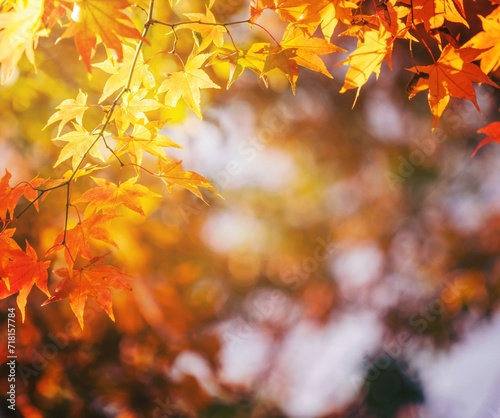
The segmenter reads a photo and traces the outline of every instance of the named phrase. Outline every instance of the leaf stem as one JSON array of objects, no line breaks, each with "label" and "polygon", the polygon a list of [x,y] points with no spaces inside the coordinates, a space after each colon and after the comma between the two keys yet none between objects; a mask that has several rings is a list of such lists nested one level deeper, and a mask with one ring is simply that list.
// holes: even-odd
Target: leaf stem
[{"label": "leaf stem", "polygon": [[116,107],[125,92],[129,91],[137,61],[149,29],[153,22],[153,16],[154,0],[150,0],[147,19],[144,25],[142,36],[137,45],[125,86],[113,101],[110,108],[106,114],[106,118],[95,139],[90,145],[82,156],[78,164],[73,170],[71,175],[65,182],[47,189],[39,190],[40,195],[17,216],[21,215],[48,191],[63,187],[66,187],[66,203],[64,227],[63,237],[61,245],[65,245],[66,241],[67,231],[69,216],[69,207],[72,206],[70,202],[71,190],[71,182],[74,178],[92,148],[102,139],[105,145],[119,162],[123,168],[124,164],[115,152],[110,148],[105,139],[105,131],[111,120]]},{"label": "leaf stem", "polygon": [[165,26],[170,27],[174,32],[176,27],[188,25],[192,24],[196,24],[210,26],[221,26],[226,28],[230,26],[247,23],[251,25],[255,25],[267,33],[274,42],[278,45],[281,45],[272,34],[266,28],[259,24],[255,22],[253,22],[249,19],[236,21],[232,22],[223,23],[217,22],[205,22],[200,20],[196,21],[184,21],[173,23],[169,23],[161,21],[154,19],[151,24],[156,24]]},{"label": "leaf stem", "polygon": [[66,197],[65,216],[64,229],[63,236],[61,244],[64,245],[66,244],[67,227],[68,223],[69,215],[69,207],[71,206],[70,201],[70,185],[69,181],[65,183],[66,189]]}]

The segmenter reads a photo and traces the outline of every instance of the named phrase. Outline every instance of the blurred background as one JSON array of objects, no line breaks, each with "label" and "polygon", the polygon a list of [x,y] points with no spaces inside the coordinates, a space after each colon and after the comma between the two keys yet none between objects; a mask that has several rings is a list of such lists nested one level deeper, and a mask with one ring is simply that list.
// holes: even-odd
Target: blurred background
[{"label": "blurred background", "polygon": [[[19,417],[146,417],[258,417],[500,418],[500,169],[500,147],[488,144],[473,159],[469,156],[482,137],[475,131],[499,117],[500,94],[489,86],[475,87],[482,114],[470,103],[453,99],[434,132],[425,92],[409,101],[405,90],[413,75],[404,69],[414,65],[407,55],[406,44],[396,46],[392,73],[384,62],[379,80],[370,79],[352,110],[355,92],[339,93],[347,68],[333,66],[347,57],[346,53],[324,58],[334,80],[301,69],[295,97],[286,79],[276,72],[269,75],[269,88],[248,70],[228,91],[209,92],[202,96],[203,121],[181,104],[166,116],[171,120],[163,132],[185,148],[168,153],[184,165],[210,179],[225,199],[206,193],[207,205],[188,192],[177,188],[170,194],[153,182],[147,185],[166,197],[150,205],[147,218],[129,215],[113,224],[113,234],[120,247],[111,261],[136,278],[131,293],[114,293],[115,324],[91,300],[87,304],[86,330],[81,331],[66,301],[39,307],[46,297],[34,289],[28,300],[26,322],[17,329]],[[14,174],[10,184],[40,176],[58,178],[70,165],[51,169],[59,150],[50,139],[56,134],[55,126],[42,130],[57,104],[81,90],[89,93],[89,103],[96,103],[107,77],[97,68],[89,79],[70,41],[62,41],[55,47],[42,38],[38,51],[36,72],[24,59],[7,86],[0,87],[0,167]],[[20,239],[27,237],[41,254],[51,246],[63,223],[65,192],[54,191],[42,204],[38,215],[32,209],[16,223]],[[216,3],[213,13],[223,22],[248,18],[248,4],[236,0]],[[269,41],[264,32],[244,25],[230,30],[237,44],[246,45],[255,40]],[[148,61],[155,76],[175,69],[175,58],[166,56]],[[491,6],[488,1],[466,5],[472,28],[481,24],[474,14]],[[258,21],[279,35],[284,23],[269,12]],[[211,75],[222,86],[228,70],[226,64],[214,64]],[[172,42],[161,28],[153,28],[153,45]],[[98,125],[102,112],[90,110],[84,121],[90,127]],[[414,60],[428,65],[428,53],[414,45]],[[80,179],[75,187],[78,193],[92,186],[91,179]],[[352,38],[344,37],[335,42],[351,51],[355,45]],[[193,42],[179,42],[179,53],[189,54]],[[1,312],[16,304],[13,297],[0,301]],[[204,2],[191,1],[185,10],[199,11]],[[48,287],[53,292],[59,278],[52,274]],[[103,61],[106,53],[99,49],[93,62]],[[0,380],[1,394],[7,393],[6,377]],[[166,8],[162,19],[175,19]],[[7,376],[6,364],[1,365],[1,376]],[[500,73],[490,75],[498,83]]]}]

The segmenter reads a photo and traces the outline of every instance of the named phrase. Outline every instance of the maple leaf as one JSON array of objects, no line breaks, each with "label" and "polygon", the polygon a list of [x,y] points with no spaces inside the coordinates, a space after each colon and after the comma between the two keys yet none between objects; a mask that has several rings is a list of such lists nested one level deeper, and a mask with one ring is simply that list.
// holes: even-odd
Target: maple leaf
[{"label": "maple leaf", "polygon": [[91,177],[98,186],[86,191],[75,203],[88,202],[85,212],[88,213],[101,211],[105,214],[114,214],[119,205],[123,205],[129,209],[144,216],[145,214],[142,207],[142,200],[149,198],[159,198],[161,196],[151,191],[146,187],[140,184],[136,184],[138,177],[131,178],[124,182],[117,185],[106,179]]},{"label": "maple leaf", "polygon": [[213,43],[218,47],[222,47],[224,44],[224,35],[227,31],[223,25],[218,25],[214,15],[210,10],[208,6],[206,6],[206,13],[185,13],[184,15],[193,22],[198,22],[209,23],[209,25],[206,24],[194,23],[183,25],[184,28],[188,28],[200,34],[202,40],[198,47],[198,51],[202,51]]},{"label": "maple leaf", "polygon": [[53,295],[42,304],[42,307],[50,303],[68,298],[72,310],[77,318],[81,328],[84,329],[84,310],[86,302],[89,297],[93,299],[107,314],[111,320],[115,320],[112,307],[112,301],[110,289],[131,290],[130,286],[126,280],[135,278],[110,265],[104,265],[103,261],[107,254],[91,259],[84,267],[71,271],[65,268],[58,269],[55,272],[62,280],[57,287]]},{"label": "maple leaf", "polygon": [[45,0],[43,6],[43,12],[42,21],[47,29],[51,29],[57,24],[60,18],[64,16],[66,12],[66,8],[61,4],[59,0]]},{"label": "maple leaf", "polygon": [[[37,177],[29,182],[24,182],[19,184],[13,188],[8,184],[12,176],[8,170],[5,170],[5,174],[0,181],[0,220],[6,220],[8,213],[13,220],[15,208],[21,196],[24,196],[27,200],[32,201],[38,197],[38,191],[35,189],[45,182],[45,180]],[[38,211],[38,205],[36,201],[34,205]]]},{"label": "maple leaf", "polygon": [[34,65],[34,49],[37,45],[39,37],[44,33],[40,28],[42,22],[43,6],[43,0],[31,0],[27,2],[23,0],[17,0],[12,11],[5,12],[0,14],[0,83],[5,84],[21,58],[24,52],[29,60]]},{"label": "maple leaf", "polygon": [[55,167],[71,157],[72,161],[72,167],[74,171],[77,168],[82,159],[87,153],[96,158],[102,161],[105,161],[98,147],[97,135],[90,133],[80,126],[74,123],[73,124],[75,130],[67,133],[59,137],[55,138],[52,140],[68,142],[61,151],[59,156],[54,166]]},{"label": "maple leaf", "polygon": [[11,252],[22,251],[16,242],[12,238],[15,232],[15,228],[7,228],[0,232],[0,277],[5,284],[6,288],[10,290],[9,274],[6,269],[11,260],[10,256]]},{"label": "maple leaf", "polygon": [[127,152],[133,163],[140,166],[142,163],[144,151],[163,160],[168,162],[165,152],[164,147],[182,148],[182,146],[176,143],[166,136],[158,133],[160,128],[164,125],[164,122],[155,121],[145,124],[135,124],[131,134],[126,136],[124,135],[114,138],[119,142],[115,152],[121,155]]},{"label": "maple leaf", "polygon": [[49,261],[43,261],[39,260],[36,252],[26,240],[26,253],[18,247],[13,249],[10,243],[10,248],[4,249],[0,240],[1,256],[0,263],[2,266],[2,277],[4,280],[0,281],[0,299],[3,299],[14,294],[18,293],[17,300],[17,304],[21,312],[22,322],[24,322],[25,316],[25,308],[28,296],[34,284],[49,297],[50,295],[47,286]]},{"label": "maple leaf", "polygon": [[130,38],[142,39],[140,32],[136,29],[129,17],[122,11],[131,5],[127,0],[80,0],[76,2],[65,0],[65,2],[73,3],[73,11],[71,14],[71,21],[70,25],[62,35],[60,39],[74,37],[76,47],[86,67],[88,72],[91,72],[91,59],[96,47],[98,36],[107,49],[113,50],[117,57],[118,61],[122,61],[123,57],[122,43],[119,36]]},{"label": "maple leaf", "polygon": [[495,142],[500,143],[500,121],[496,121],[482,128],[476,132],[481,133],[489,135],[481,141],[474,150],[471,155],[471,157],[474,157],[478,150],[487,144],[491,142]]},{"label": "maple leaf", "polygon": [[12,194],[12,189],[9,184],[9,180],[10,180],[12,176],[10,172],[5,168],[5,173],[0,182],[0,219],[3,220],[7,219],[7,214],[9,214],[12,219],[14,215],[15,206],[17,205],[17,199]]},{"label": "maple leaf", "polygon": [[76,99],[66,99],[62,103],[55,108],[59,110],[53,114],[49,119],[44,129],[48,126],[57,121],[60,121],[57,136],[59,136],[63,127],[70,121],[74,118],[78,124],[82,125],[83,121],[82,120],[85,112],[88,108],[86,103],[88,95],[79,90],[79,92]]},{"label": "maple leaf", "polygon": [[485,50],[478,56],[481,60],[480,67],[483,72],[487,74],[500,68],[500,7],[496,7],[487,17],[479,16],[481,20],[484,31],[478,33],[469,40],[464,46],[467,47],[471,47]]},{"label": "maple leaf", "polygon": [[251,0],[249,8],[250,12],[250,20],[251,22],[255,22],[266,9],[274,9],[275,5],[274,0]]},{"label": "maple leaf", "polygon": [[429,89],[428,98],[431,111],[434,116],[434,127],[436,126],[439,119],[449,103],[451,97],[470,100],[474,105],[478,111],[480,111],[476,96],[472,82],[485,83],[496,87],[498,86],[485,75],[478,66],[472,63],[484,50],[479,50],[467,47],[468,48],[455,49],[452,45],[448,44],[442,52],[440,57],[437,62],[432,65],[413,67],[409,70],[418,74],[426,74],[426,77],[420,77],[409,93],[409,97],[412,98],[419,92]]},{"label": "maple leaf", "polygon": [[312,37],[305,34],[299,29],[289,25],[284,34],[280,44],[270,49],[263,71],[263,75],[275,68],[280,69],[287,77],[295,94],[296,82],[298,78],[299,70],[299,65],[314,71],[319,72],[331,78],[333,78],[327,69],[324,63],[318,55],[329,54],[335,52],[346,52],[341,48],[337,47],[326,40],[321,38]]},{"label": "maple leaf", "polygon": [[412,5],[413,17],[416,24],[423,23],[427,31],[445,26],[444,25],[446,21],[462,24],[469,28],[468,22],[464,19],[465,14],[462,0],[423,0],[419,2],[413,2]]},{"label": "maple leaf", "polygon": [[335,52],[345,52],[345,50],[332,44],[324,39],[307,36],[301,31],[291,26],[285,31],[281,44],[282,48],[294,50],[296,55],[294,59],[299,65],[312,70],[323,74],[330,78],[332,78],[325,65],[318,55],[323,55]]},{"label": "maple leaf", "polygon": [[291,86],[294,95],[296,92],[296,85],[299,73],[299,66],[295,59],[296,55],[296,51],[292,49],[287,49],[278,45],[271,48],[267,52],[267,56],[263,71],[262,72],[263,76],[273,69],[278,69],[286,76]]},{"label": "maple leaf", "polygon": [[64,247],[65,260],[68,266],[68,270],[72,271],[75,259],[79,256],[89,260],[92,256],[90,249],[90,240],[92,239],[104,242],[118,249],[117,244],[111,239],[110,235],[109,222],[117,215],[103,214],[97,214],[95,213],[90,216],[85,218],[74,227],[66,231],[65,242],[63,246],[59,245],[63,242],[64,233],[62,232],[56,237],[53,249],[53,251],[48,251],[48,256]]},{"label": "maple leaf", "polygon": [[[101,96],[98,103],[101,103],[115,92],[124,87],[127,83],[128,76],[131,70],[131,67],[134,61],[135,52],[135,48],[125,44],[123,46],[123,62],[119,63],[115,62],[110,56],[104,62],[92,64],[92,66],[98,68],[111,75],[106,82]],[[149,65],[144,62],[142,51],[140,51],[135,64],[130,84],[130,90],[134,92],[138,90],[142,84],[148,89],[154,88],[156,82],[154,76],[149,69]]]},{"label": "maple leaf", "polygon": [[313,1],[295,0],[252,0],[250,3],[250,21],[255,22],[265,9],[273,10],[279,15],[282,20],[288,21],[294,23],[303,19],[305,15],[306,9],[309,5],[309,3],[314,3]]},{"label": "maple leaf", "polygon": [[[339,34],[339,36],[348,36],[357,37],[360,42],[365,43],[365,34],[374,31],[379,31],[381,19],[378,15],[356,15],[351,22],[350,26],[344,31]],[[383,26],[387,29],[387,25]]]},{"label": "maple leaf", "polygon": [[384,58],[391,68],[391,57],[393,49],[393,38],[390,32],[381,26],[379,31],[370,31],[364,34],[364,41],[359,40],[357,49],[352,52],[347,59],[338,65],[351,65],[347,72],[344,84],[340,91],[342,94],[349,89],[357,88],[359,95],[359,90],[368,80],[373,72],[378,78]]},{"label": "maple leaf", "polygon": [[[11,189],[11,202],[15,202],[17,203],[20,197],[23,196],[30,202],[34,201],[38,197],[39,193],[37,188],[46,182],[43,178],[36,177],[29,182],[23,182],[17,185]],[[38,212],[38,201],[35,201],[33,205]],[[13,216],[14,212],[11,212],[11,216]]]},{"label": "maple leaf", "polygon": [[194,50],[188,58],[183,71],[175,72],[163,81],[158,90],[158,94],[166,92],[165,99],[165,105],[174,108],[181,97],[196,114],[202,120],[202,116],[200,106],[200,90],[209,88],[220,89],[220,87],[212,81],[206,72],[200,68],[212,54],[196,54]]},{"label": "maple leaf", "polygon": [[311,1],[297,0],[278,0],[274,2],[275,4],[274,11],[279,15],[281,19],[291,22],[295,22],[299,21],[304,17],[306,9]]},{"label": "maple leaf", "polygon": [[401,5],[397,5],[395,0],[385,2],[381,2],[376,8],[377,12],[377,17],[379,18],[380,22],[393,36],[398,38],[407,39],[418,42],[418,39],[413,36],[409,31],[413,23],[411,19],[412,17],[410,12],[411,8]]},{"label": "maple leaf", "polygon": [[251,45],[248,50],[238,50],[227,48],[218,48],[217,54],[211,62],[211,64],[218,62],[227,62],[230,66],[229,77],[226,89],[229,89],[234,82],[240,77],[246,68],[249,69],[261,77],[263,72],[267,55],[263,52],[270,49],[270,43],[256,43]]},{"label": "maple leaf", "polygon": [[306,28],[310,34],[314,33],[319,26],[326,40],[330,40],[339,22],[350,25],[353,18],[353,10],[358,9],[357,1],[341,0],[319,0],[317,1],[311,1],[306,10],[305,18],[304,16],[297,22],[297,26]]},{"label": "maple leaf", "polygon": [[[44,187],[47,189],[58,187],[68,182],[70,178],[75,181],[84,176],[88,175],[93,172],[99,170],[105,169],[109,166],[102,166],[88,163],[82,167],[75,171],[71,170],[66,171],[60,179],[49,180],[44,183]],[[43,195],[45,196],[47,192]]]},{"label": "maple leaf", "polygon": [[122,97],[122,102],[115,110],[113,117],[119,129],[124,131],[129,127],[130,123],[138,124],[140,120],[148,120],[144,112],[153,111],[164,107],[165,106],[154,99],[149,98],[145,98],[149,91],[145,89],[140,89],[134,93],[125,92]]},{"label": "maple leaf", "polygon": [[216,194],[217,196],[222,197],[215,189],[206,178],[197,173],[190,171],[184,171],[182,168],[182,161],[171,163],[164,165],[160,163],[159,173],[157,175],[165,184],[169,192],[171,191],[173,186],[177,185],[188,190],[204,201],[206,203],[201,193],[199,188],[204,188]]}]

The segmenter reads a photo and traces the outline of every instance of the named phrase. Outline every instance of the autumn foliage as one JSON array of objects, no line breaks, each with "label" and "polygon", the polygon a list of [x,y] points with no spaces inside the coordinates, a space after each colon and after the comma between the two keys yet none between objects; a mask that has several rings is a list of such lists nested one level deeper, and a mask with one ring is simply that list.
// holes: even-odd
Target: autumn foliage
[{"label": "autumn foliage", "polygon": [[[392,68],[394,47],[402,48],[413,60],[412,49],[418,44],[429,50],[427,63],[416,59],[408,71],[414,74],[408,85],[409,98],[426,91],[435,127],[453,97],[470,101],[479,109],[473,82],[497,87],[488,74],[497,71],[500,65],[500,54],[498,50],[500,6],[493,0],[490,14],[479,16],[482,26],[463,43],[460,35],[476,17],[469,14],[463,0],[405,1],[344,1],[251,0],[246,19],[235,21],[221,21],[212,11],[215,1],[211,0],[203,10],[176,16],[176,1],[80,0],[10,0],[2,2],[0,18],[0,45],[1,81],[7,84],[23,55],[36,67],[36,49],[43,37],[56,46],[71,38],[88,74],[100,70],[108,75],[100,99],[90,101],[83,85],[75,97],[63,100],[48,121],[46,127],[58,126],[52,141],[61,148],[53,178],[36,178],[12,185],[8,168],[0,181],[0,218],[2,225],[0,240],[0,294],[2,298],[17,294],[17,303],[24,317],[27,298],[34,284],[49,297],[44,304],[67,298],[82,327],[85,303],[89,296],[113,319],[110,289],[129,289],[130,276],[108,263],[111,257],[97,251],[94,244],[99,240],[112,252],[119,251],[110,224],[128,211],[146,216],[145,206],[150,199],[158,199],[162,196],[143,183],[143,178],[153,178],[165,184],[167,191],[179,185],[205,200],[202,189],[218,194],[208,180],[198,173],[182,170],[181,162],[170,160],[165,149],[181,147],[162,133],[171,113],[182,100],[201,119],[203,112],[202,92],[207,89],[230,88],[247,69],[267,85],[269,74],[275,70],[287,78],[294,93],[302,68],[333,77],[321,56],[336,54],[338,65],[348,66],[341,94],[355,88],[356,99],[373,73],[377,78],[385,61]],[[50,248],[33,248],[30,242],[21,247],[15,240],[16,225],[27,210],[37,209],[46,197],[58,189],[66,190],[65,219]],[[262,14],[275,12],[283,22],[281,35],[277,36],[259,23]],[[51,296],[48,289],[50,261],[62,255],[65,266],[54,271],[62,280]],[[264,41],[240,43],[233,33],[236,27],[259,32]],[[478,132],[489,135],[480,145],[500,139],[499,127],[496,121]],[[80,195],[73,194],[73,186],[78,179],[91,176],[94,185]],[[346,50],[335,44],[341,36],[353,37],[357,45],[345,59]],[[101,111],[101,121],[95,126],[86,120],[90,109]],[[119,178],[109,179],[108,166],[119,166]],[[108,57],[101,61],[95,59],[100,48],[105,48]],[[171,57],[168,71],[159,70],[165,57]],[[21,210],[17,209],[22,196],[30,203]],[[164,21],[165,10],[175,11]],[[57,177],[61,166],[67,170]]]},{"label": "autumn foliage", "polygon": [[[441,282],[453,276],[456,293],[439,313],[420,330],[401,318],[423,312],[410,295],[397,309],[383,300],[384,320],[392,330],[409,329],[426,343],[429,336],[444,346],[453,340],[467,309],[488,317],[500,302],[498,218],[492,215],[476,235],[439,212],[451,199],[430,203],[421,185],[437,175],[431,161],[447,157],[422,145],[427,161],[401,157],[402,143],[376,142],[360,125],[377,111],[368,97],[374,85],[412,110],[411,117],[428,120],[425,131],[446,141],[445,131],[467,148],[467,161],[472,165],[493,150],[500,137],[497,94],[500,75],[500,2],[496,0],[136,0],[5,0],[0,3],[0,84],[0,131],[0,146],[11,139],[5,126],[18,123],[2,115],[16,114],[25,136],[18,134],[20,154],[27,162],[22,171],[6,152],[0,176],[0,299],[17,306],[22,318],[19,376],[30,384],[18,403],[25,416],[94,416],[88,411],[110,408],[107,417],[194,416],[212,406],[216,412],[198,416],[226,416],[218,403],[234,403],[246,410],[246,399],[264,398],[246,417],[281,416],[260,392],[280,381],[284,367],[279,358],[262,357],[276,368],[254,378],[260,388],[245,389],[204,382],[199,376],[172,371],[182,353],[199,353],[217,376],[221,369],[221,351],[235,341],[245,347],[249,339],[221,331],[239,310],[247,313],[247,293],[261,291],[270,310],[247,315],[251,330],[263,327],[279,352],[297,319],[296,301],[302,316],[324,326],[343,309],[364,310],[363,285],[350,278],[354,262],[344,259],[348,285],[334,268],[333,243],[362,243],[360,252],[371,262],[382,252],[389,262],[383,267],[397,278],[428,281],[437,289],[433,301],[447,293]],[[223,190],[225,180],[238,181],[239,167],[228,161],[223,172],[205,172],[181,161],[187,140],[178,132],[198,129],[199,120],[242,138],[237,149],[249,167],[258,153],[275,158],[272,140],[284,148],[297,146],[302,171],[286,185],[272,186],[284,160],[276,157],[277,172],[256,168],[270,185],[264,198],[248,186],[243,195],[267,229],[264,233],[246,212],[224,214],[238,234],[261,244],[238,247],[225,228],[209,237],[228,253],[222,255],[199,243],[203,222],[219,225],[216,210],[208,222],[207,212],[232,199],[236,192]],[[255,123],[270,126],[266,139],[245,140],[253,117]],[[273,93],[288,94],[291,109],[302,101],[296,114],[285,106],[274,109]],[[382,193],[377,167],[397,165]],[[236,108],[229,122],[215,116],[228,102]],[[62,354],[50,364],[43,349],[54,343]],[[466,124],[471,114],[480,114],[482,107],[488,117],[472,128]],[[215,158],[209,149],[199,147],[197,160]],[[374,417],[354,403],[355,417]],[[409,119],[401,118],[400,128],[405,136]],[[251,116],[242,102],[248,101],[256,110]],[[93,386],[93,400],[80,395]],[[350,119],[363,105],[369,110]],[[280,399],[281,393],[269,393],[269,399]],[[435,195],[449,186],[438,184]],[[445,172],[454,167],[446,158]]]}]

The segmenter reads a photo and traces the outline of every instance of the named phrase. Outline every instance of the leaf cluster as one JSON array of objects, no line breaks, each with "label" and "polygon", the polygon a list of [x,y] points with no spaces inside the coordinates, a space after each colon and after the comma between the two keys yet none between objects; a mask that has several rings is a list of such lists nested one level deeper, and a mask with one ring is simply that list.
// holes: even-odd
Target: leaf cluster
[{"label": "leaf cluster", "polygon": [[[5,84],[12,77],[23,54],[35,66],[35,51],[41,37],[58,42],[71,38],[87,72],[104,72],[107,78],[99,99],[89,103],[89,94],[80,89],[75,98],[66,98],[47,121],[47,127],[58,123],[53,142],[63,145],[53,167],[68,166],[64,175],[51,179],[38,178],[13,186],[9,185],[10,173],[6,172],[0,183],[0,274],[1,278],[0,299],[18,293],[18,305],[24,315],[26,299],[34,284],[50,297],[44,304],[67,298],[82,328],[85,303],[89,296],[114,320],[109,289],[130,289],[127,281],[131,276],[104,262],[104,254],[96,254],[94,244],[97,240],[112,249],[118,248],[112,233],[113,223],[125,210],[144,216],[147,203],[162,196],[142,183],[144,175],[163,183],[169,192],[178,185],[205,201],[202,189],[219,195],[208,179],[197,173],[183,169],[182,162],[168,158],[167,149],[182,147],[164,133],[177,107],[185,105],[202,119],[202,101],[208,91],[229,88],[248,70],[268,85],[271,73],[285,76],[295,94],[300,72],[304,69],[333,78],[329,68],[331,61],[321,57],[348,52],[336,44],[343,35],[354,38],[357,47],[335,65],[348,67],[340,93],[355,89],[357,97],[373,73],[377,79],[385,61],[390,69],[395,44],[403,45],[414,65],[408,69],[414,75],[408,86],[408,98],[428,90],[428,103],[436,125],[453,97],[470,101],[479,109],[473,82],[498,87],[488,75],[500,68],[500,55],[498,49],[500,7],[496,2],[490,14],[480,17],[482,28],[463,45],[453,28],[470,26],[463,0],[390,0],[370,2],[359,0],[250,0],[247,19],[228,22],[219,22],[212,0],[201,10],[180,14],[175,1],[81,0],[15,0],[4,2],[0,9],[0,80]],[[13,238],[15,231],[11,224],[25,212],[14,213],[22,195],[36,208],[47,195],[57,189],[66,190],[65,220],[51,247],[40,258],[28,242],[23,251]],[[114,164],[119,166],[120,178],[112,182],[105,173],[92,179],[96,185],[77,197],[72,192],[75,181]],[[66,266],[54,272],[62,279],[51,297],[47,286],[50,258],[59,253]],[[260,23],[264,13],[275,13],[284,23],[280,37]],[[412,53],[413,44],[422,44],[429,53],[430,63],[418,63]],[[233,33],[242,28],[260,32],[258,37],[242,42]],[[479,145],[498,140],[498,126],[493,124],[480,131],[490,136]],[[101,111],[101,123],[92,127],[87,120],[89,108]],[[106,50],[106,59],[98,63],[94,58],[100,44]],[[77,225],[69,227],[70,210],[78,219]],[[158,62],[168,62],[168,72],[158,70]]]}]

